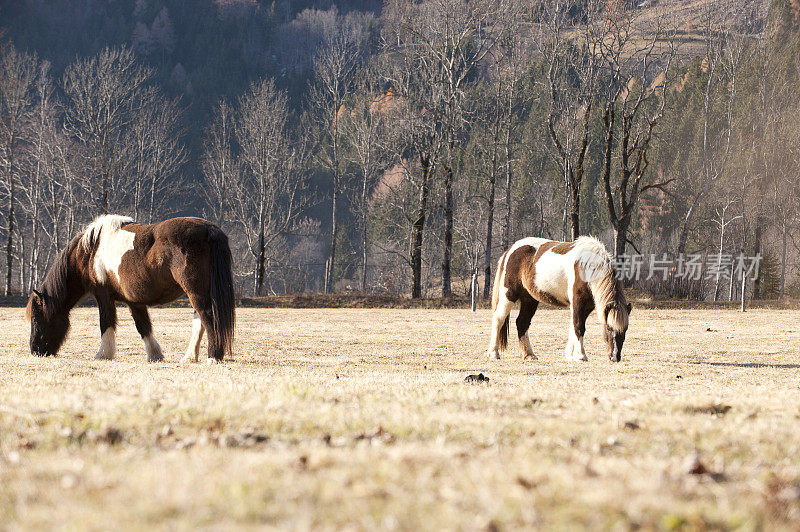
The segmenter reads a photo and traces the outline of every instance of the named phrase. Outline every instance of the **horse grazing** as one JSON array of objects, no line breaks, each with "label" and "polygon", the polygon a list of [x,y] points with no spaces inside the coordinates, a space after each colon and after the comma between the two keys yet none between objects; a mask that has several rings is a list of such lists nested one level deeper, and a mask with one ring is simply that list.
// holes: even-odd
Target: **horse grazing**
[{"label": "horse grazing", "polygon": [[26,312],[31,325],[30,347],[33,354],[39,356],[56,355],[69,330],[69,314],[72,308],[88,295],[93,296],[98,303],[101,343],[95,359],[113,359],[116,349],[116,302],[122,302],[129,307],[138,332],[144,340],[148,361],[153,362],[165,359],[153,335],[147,306],[169,303],[185,293],[195,309],[190,343],[183,361],[198,361],[200,341],[204,331],[208,332],[208,362],[220,361],[232,348],[235,314],[235,305],[231,266],[231,256],[227,237],[216,225],[198,218],[175,218],[150,225],[141,225],[126,217],[106,214],[97,218],[70,241],[66,248],[61,251],[39,287],[30,294]]},{"label": "horse grazing", "polygon": [[614,276],[611,258],[604,246],[597,239],[583,236],[572,242],[560,242],[532,237],[519,240],[503,254],[498,263],[492,299],[493,319],[491,337],[488,352],[489,358],[500,358],[498,349],[505,349],[508,341],[509,313],[518,301],[521,306],[516,323],[521,348],[525,358],[537,359],[533,352],[528,335],[529,326],[539,302],[571,308],[572,317],[565,353],[567,360],[587,360],[583,343],[586,319],[595,308],[604,328],[604,336],[610,360],[619,363],[631,309],[620,284]]}]

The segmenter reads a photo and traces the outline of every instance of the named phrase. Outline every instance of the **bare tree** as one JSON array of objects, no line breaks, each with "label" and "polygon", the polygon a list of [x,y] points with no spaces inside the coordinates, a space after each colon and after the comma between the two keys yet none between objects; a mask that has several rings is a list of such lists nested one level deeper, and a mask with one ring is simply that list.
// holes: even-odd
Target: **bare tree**
[{"label": "bare tree", "polygon": [[521,138],[518,130],[523,121],[524,109],[529,102],[523,87],[533,78],[528,68],[528,54],[523,42],[515,30],[506,36],[504,41],[496,43],[494,54],[496,59],[486,68],[486,79],[478,91],[478,107],[472,127],[471,136],[476,148],[476,166],[488,182],[488,190],[485,197],[486,205],[486,226],[483,262],[484,286],[483,297],[488,298],[491,292],[493,255],[495,244],[495,232],[498,184],[501,180],[505,182],[505,210],[502,221],[501,248],[508,249],[511,220],[511,199],[514,155]]},{"label": "bare tree", "polygon": [[221,100],[214,111],[214,116],[211,123],[206,129],[204,143],[204,150],[201,160],[201,166],[205,179],[204,193],[207,205],[212,219],[220,226],[231,211],[234,201],[233,196],[235,184],[239,180],[240,164],[234,151],[235,133],[235,117],[234,110],[225,100]]},{"label": "bare tree", "polygon": [[[751,146],[746,150],[750,153],[749,172],[741,177],[749,183],[742,183],[741,209],[743,215],[753,227],[751,256],[764,255],[765,238],[768,231],[769,209],[767,202],[769,198],[770,183],[780,176],[787,158],[787,148],[785,135],[787,115],[786,108],[796,103],[799,96],[797,92],[796,66],[786,61],[782,39],[776,38],[780,33],[780,23],[773,20],[773,25],[761,34],[754,47],[751,58],[755,72],[757,114],[748,127]],[[753,281],[753,299],[763,297],[765,291],[764,276],[760,276]],[[751,194],[745,193],[749,187]]]},{"label": "bare tree", "polygon": [[[661,25],[665,22],[659,18],[653,25],[646,26],[638,21],[634,10],[615,4],[614,8],[607,13],[601,48],[605,78],[604,83],[603,123],[604,135],[602,176],[608,215],[614,231],[614,257],[624,256],[628,237],[628,232],[641,195],[650,189],[663,188],[669,181],[654,183],[647,180],[648,153],[655,130],[664,114],[673,61],[675,57],[674,32]],[[619,179],[612,178],[615,160]],[[619,156],[613,155],[616,147]]]},{"label": "bare tree", "polygon": [[354,105],[343,114],[342,132],[346,147],[347,158],[356,170],[353,181],[354,194],[351,199],[360,227],[361,290],[366,292],[368,267],[368,241],[371,193],[388,163],[385,128],[388,126],[386,117],[394,103],[391,94],[383,92],[380,87],[378,75],[373,68],[365,68],[357,85],[356,91],[357,95]]},{"label": "bare tree", "polygon": [[182,184],[180,171],[186,160],[186,151],[182,143],[179,124],[181,112],[177,101],[168,99],[161,95],[159,90],[141,91],[129,131],[127,143],[134,152],[132,161],[133,171],[131,178],[134,190],[133,207],[132,211],[135,219],[151,224],[157,215],[163,215],[171,198],[181,191]]},{"label": "bare tree", "polygon": [[239,99],[235,129],[243,166],[235,195],[236,223],[243,233],[247,244],[247,248],[255,262],[253,274],[254,294],[262,295],[268,262],[272,257],[268,252],[275,241],[298,228],[302,221],[300,217],[308,202],[305,192],[305,177],[303,168],[307,151],[303,142],[291,142],[287,128],[288,114],[286,93],[275,88],[272,81],[255,82],[249,91]]},{"label": "bare tree", "polygon": [[[53,151],[53,147],[58,138],[56,108],[54,100],[52,81],[49,74],[50,64],[45,61],[39,64],[39,72],[35,85],[36,103],[31,117],[30,134],[30,167],[21,180],[22,188],[22,210],[27,220],[26,224],[31,237],[31,244],[27,266],[27,286],[22,286],[23,290],[29,290],[39,283],[39,269],[42,244],[50,240],[47,251],[52,251],[52,239],[42,239],[42,233],[46,231],[44,224],[47,212],[47,195],[48,185],[56,178]],[[20,234],[21,239],[25,238],[24,234]],[[24,254],[20,260],[25,259]]]},{"label": "bare tree", "polygon": [[331,201],[331,224],[328,256],[324,282],[324,290],[326,294],[333,288],[338,232],[338,206],[343,185],[344,163],[341,116],[348,99],[352,96],[358,71],[364,55],[368,34],[363,20],[352,16],[343,18],[335,30],[326,35],[314,59],[314,83],[310,92],[309,98],[319,130],[319,141],[317,157],[321,165],[330,173],[332,178]]},{"label": "bare tree", "polygon": [[589,0],[582,8],[586,17],[579,36],[567,35],[567,30],[574,28],[575,22],[570,17],[575,4],[561,0],[549,0],[545,5],[547,37],[543,49],[547,67],[547,84],[550,106],[547,118],[547,131],[554,149],[554,158],[564,178],[565,200],[563,223],[563,239],[576,239],[580,234],[580,202],[585,163],[590,140],[593,109],[597,95],[596,89],[600,68],[600,47],[605,35],[606,15],[603,11],[604,2]]},{"label": "bare tree", "polygon": [[[62,87],[66,97],[65,122],[68,131],[82,146],[85,166],[91,190],[97,194],[94,200],[97,209],[105,213],[109,212],[111,195],[119,186],[118,181],[124,177],[127,164],[130,160],[130,145],[125,140],[127,129],[135,116],[133,110],[139,103],[137,98],[141,90],[150,80],[151,74],[149,70],[137,64],[133,53],[127,48],[106,48],[94,57],[79,60],[67,67],[62,80]],[[111,197],[115,202],[114,207],[118,206],[118,199]]]},{"label": "bare tree", "polygon": [[18,202],[17,189],[19,178],[21,153],[27,124],[33,111],[35,99],[35,87],[38,60],[35,56],[18,51],[12,44],[4,44],[0,49],[0,160],[2,167],[0,187],[4,197],[4,207],[6,242],[5,251],[6,275],[4,292],[7,296],[12,290],[12,266],[16,217],[15,208]]},{"label": "bare tree", "polygon": [[[713,219],[714,223],[719,227],[720,233],[717,257],[714,294],[712,299],[717,302],[719,295],[720,283],[723,271],[722,264],[724,249],[726,227],[737,220],[742,218],[741,215],[730,217],[727,212],[735,202],[735,199],[728,198],[725,202],[716,209],[716,218]],[[731,283],[733,278],[733,271],[730,271]]]},{"label": "bare tree", "polygon": [[460,136],[465,127],[464,105],[468,89],[475,79],[475,73],[495,43],[509,27],[502,18],[510,12],[506,2],[450,0],[433,0],[422,3],[393,2],[387,8],[387,34],[384,39],[390,53],[395,54],[403,68],[413,70],[405,73],[405,79],[392,79],[392,85],[421,112],[429,113],[434,124],[433,131],[436,135],[430,145],[436,146],[443,174],[443,200],[442,209],[444,217],[441,281],[442,297],[451,296],[451,261],[453,238],[453,197],[454,167],[461,144]]},{"label": "bare tree", "polygon": [[[687,180],[693,185],[687,210],[681,221],[677,245],[677,255],[684,254],[691,224],[699,207],[725,172],[729,160],[734,122],[734,110],[738,95],[739,73],[743,62],[748,36],[733,31],[741,13],[742,3],[728,0],[716,0],[705,5],[702,19],[705,50],[704,60],[706,77],[702,105],[702,138],[699,170],[693,163],[687,170]],[[712,126],[718,122],[720,112],[715,105],[718,99],[724,107],[722,111],[725,126],[717,135]],[[716,98],[721,92],[724,98]]]}]

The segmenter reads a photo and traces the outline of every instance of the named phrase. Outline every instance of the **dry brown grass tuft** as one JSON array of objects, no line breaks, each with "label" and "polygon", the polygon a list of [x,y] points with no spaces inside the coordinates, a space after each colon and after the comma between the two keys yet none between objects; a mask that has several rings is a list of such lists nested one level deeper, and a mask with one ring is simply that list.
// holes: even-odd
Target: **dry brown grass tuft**
[{"label": "dry brown grass tuft", "polygon": [[[55,359],[36,359],[27,352],[28,329],[21,309],[0,309],[3,368],[0,384],[0,528],[46,529],[54,527],[89,529],[167,527],[179,529],[232,527],[456,529],[583,526],[593,528],[797,528],[800,524],[800,458],[797,433],[800,404],[798,386],[800,335],[797,311],[635,310],[621,364],[613,365],[601,353],[600,329],[592,319],[587,336],[588,364],[563,361],[568,318],[564,311],[542,309],[534,318],[531,337],[540,361],[524,363],[515,350],[496,363],[485,359],[489,311],[340,309],[328,310],[240,309],[234,360],[221,365],[178,365],[190,331],[190,310],[173,308],[153,311],[154,327],[169,361],[148,365],[130,318],[122,318],[116,361],[92,361],[98,342],[96,311],[86,308],[73,313],[74,328],[61,356]],[[465,376],[481,372],[490,383],[464,383]]]}]

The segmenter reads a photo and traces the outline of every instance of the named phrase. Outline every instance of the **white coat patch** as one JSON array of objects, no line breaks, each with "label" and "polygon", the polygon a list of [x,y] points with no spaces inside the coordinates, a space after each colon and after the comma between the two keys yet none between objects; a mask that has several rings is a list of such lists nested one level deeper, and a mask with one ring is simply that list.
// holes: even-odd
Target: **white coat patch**
[{"label": "white coat patch", "polygon": [[132,222],[132,218],[116,215],[104,215],[94,220],[86,229],[82,237],[82,242],[85,248],[89,249],[96,244],[96,249],[94,257],[93,268],[98,281],[102,284],[107,282],[109,273],[113,272],[118,281],[119,277],[118,271],[123,255],[134,248],[135,233],[122,229],[122,225]]},{"label": "white coat patch", "polygon": [[568,275],[573,272],[566,266],[565,262],[572,259],[565,255],[558,254],[548,250],[543,253],[536,262],[535,267],[534,283],[537,289],[541,291],[549,294],[563,303],[569,303],[568,287],[571,285]]},{"label": "white coat patch", "polygon": [[[530,246],[534,248],[534,249],[538,249],[540,245],[544,243],[549,242],[549,240],[543,238],[535,237],[527,237],[517,241],[510,247],[508,251],[505,255],[505,261],[502,266],[504,270],[508,259],[515,251],[521,247],[526,246]],[[503,278],[505,278],[505,271],[503,274]]]}]

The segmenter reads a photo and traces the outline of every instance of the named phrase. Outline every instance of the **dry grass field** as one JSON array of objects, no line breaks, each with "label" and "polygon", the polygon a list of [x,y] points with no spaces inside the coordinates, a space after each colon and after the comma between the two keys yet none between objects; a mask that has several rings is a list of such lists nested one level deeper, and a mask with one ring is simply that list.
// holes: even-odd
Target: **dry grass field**
[{"label": "dry grass field", "polygon": [[[240,309],[234,360],[220,365],[178,365],[189,335],[191,311],[177,308],[154,310],[154,326],[169,361],[148,366],[130,317],[122,311],[116,361],[92,361],[99,339],[95,309],[83,308],[73,313],[73,330],[59,358],[38,360],[27,352],[28,328],[20,308],[0,309],[0,529],[218,529],[272,527],[298,529],[564,529],[579,526],[594,529],[800,528],[800,324],[798,311],[635,310],[621,364],[612,365],[601,351],[600,329],[593,318],[587,334],[588,364],[563,361],[567,322],[566,311],[541,309],[534,319],[531,338],[540,360],[522,362],[515,346],[499,363],[485,360],[489,310],[322,310]],[[491,379],[488,384],[464,384],[466,374],[482,372]]]}]

